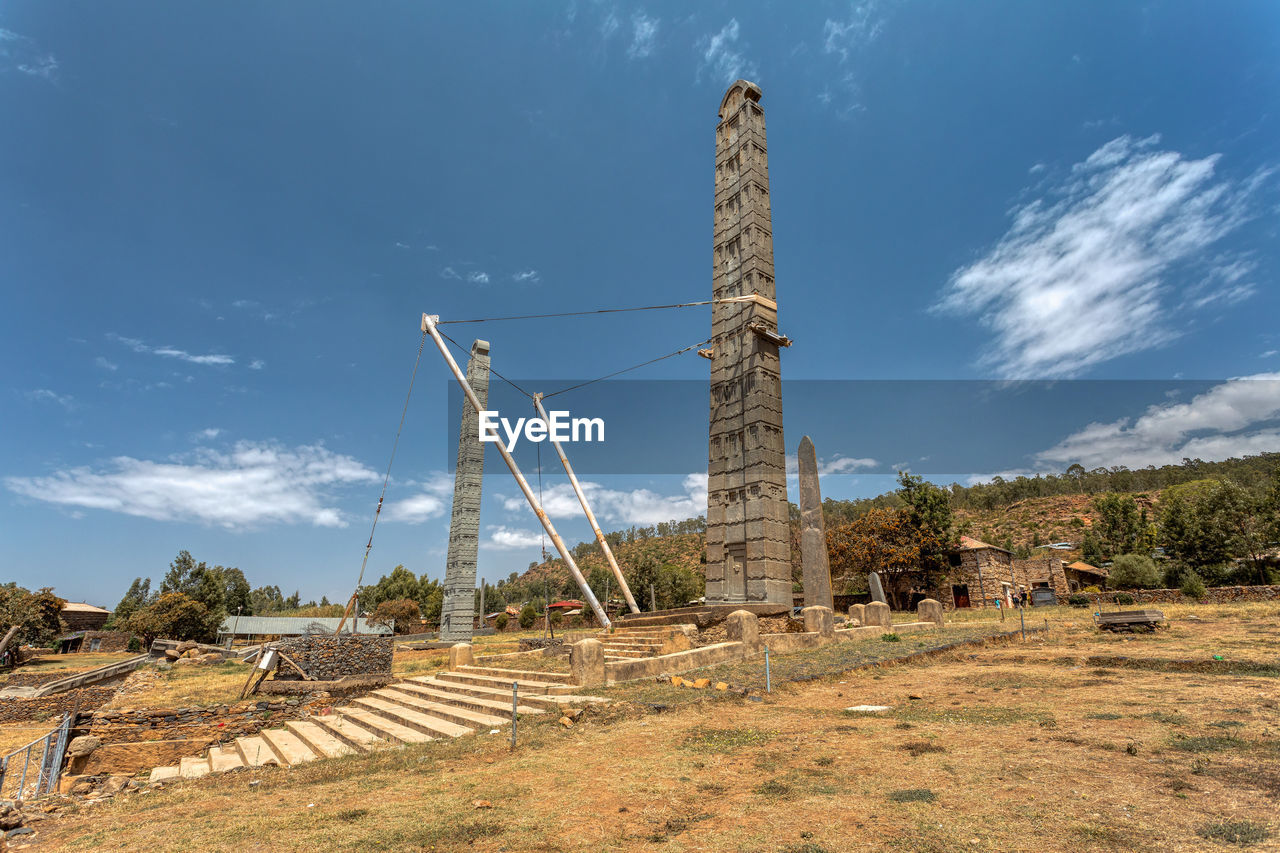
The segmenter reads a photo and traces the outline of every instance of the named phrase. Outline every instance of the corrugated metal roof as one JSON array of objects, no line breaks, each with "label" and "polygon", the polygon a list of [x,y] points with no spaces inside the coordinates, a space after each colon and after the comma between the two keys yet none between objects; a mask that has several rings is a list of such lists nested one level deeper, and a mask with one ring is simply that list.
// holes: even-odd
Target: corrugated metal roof
[{"label": "corrugated metal roof", "polygon": [[60,609],[64,612],[83,612],[90,613],[109,614],[111,611],[81,602],[66,602]]},{"label": "corrugated metal roof", "polygon": [[[312,634],[333,634],[338,628],[340,617],[243,616],[232,615],[223,620],[218,633],[224,635],[233,633],[237,635],[261,635],[294,636]],[[348,619],[343,629],[343,635],[353,632],[353,621],[357,623],[354,633],[367,634],[391,634],[392,630],[386,626],[370,624],[366,619]]]}]

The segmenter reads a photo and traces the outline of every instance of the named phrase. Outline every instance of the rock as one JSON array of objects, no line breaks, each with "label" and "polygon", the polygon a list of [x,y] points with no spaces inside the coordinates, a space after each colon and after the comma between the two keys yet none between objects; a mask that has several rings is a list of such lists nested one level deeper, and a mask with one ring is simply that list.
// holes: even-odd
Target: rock
[{"label": "rock", "polygon": [[570,718],[566,716],[562,716],[558,721],[560,725],[567,728],[572,727],[574,723]]},{"label": "rock", "polygon": [[190,651],[198,648],[198,644],[193,641],[183,641],[177,644],[175,649],[178,654],[182,655]]},{"label": "rock", "polygon": [[169,649],[164,652],[164,658],[168,661],[175,661],[180,657],[180,653],[175,649]]},{"label": "rock", "polygon": [[89,755],[102,746],[102,742],[100,738],[90,735],[86,735],[77,737],[71,740],[67,748],[67,757],[74,758]]},{"label": "rock", "polygon": [[86,779],[86,776],[76,775],[63,775],[59,780],[57,789],[57,793],[66,794],[72,793],[73,788],[82,781]]},{"label": "rock", "polygon": [[19,827],[10,830],[4,834],[6,839],[22,836],[34,834],[35,830],[30,827]]},{"label": "rock", "polygon": [[220,664],[224,659],[222,655],[218,653],[208,653],[197,656],[196,660],[202,664]]},{"label": "rock", "polygon": [[18,811],[12,811],[0,817],[0,830],[6,831],[23,825],[24,821],[24,815]]},{"label": "rock", "polygon": [[175,666],[184,665],[193,665],[197,662],[193,659],[188,657],[184,657],[177,660],[173,662]]},{"label": "rock", "polygon": [[70,793],[74,795],[87,795],[93,790],[93,786],[91,782],[86,780],[77,783],[71,788]]},{"label": "rock", "polygon": [[110,776],[103,784],[101,789],[104,794],[113,794],[118,793],[126,788],[130,781],[129,777],[123,776]]}]

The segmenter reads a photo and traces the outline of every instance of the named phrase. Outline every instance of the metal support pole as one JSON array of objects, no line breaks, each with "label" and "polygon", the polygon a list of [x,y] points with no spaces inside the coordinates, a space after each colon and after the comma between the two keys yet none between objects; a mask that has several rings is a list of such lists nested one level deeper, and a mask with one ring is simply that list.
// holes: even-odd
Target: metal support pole
[{"label": "metal support pole", "polygon": [[766,646],[764,650],[765,662],[766,688],[766,693],[771,693],[771,678],[770,655],[769,648]]},{"label": "metal support pole", "polygon": [[[559,457],[580,503],[614,575],[619,582],[622,593],[632,613],[639,613],[640,610],[600,526],[589,505],[587,499],[560,443],[552,437],[551,442]],[[535,407],[544,422],[549,424],[549,418],[542,404],[542,394],[537,392],[534,396]],[[548,434],[550,437],[550,430],[548,426]]]},{"label": "metal support pole", "polygon": [[517,712],[518,702],[518,682],[512,682],[512,723],[510,749],[514,750],[516,745],[517,733],[517,724],[518,716]]},{"label": "metal support pole", "polygon": [[1022,639],[1025,643],[1026,637],[1025,612],[1025,608],[1019,607],[1021,626]]},{"label": "metal support pole", "polygon": [[[603,628],[609,628],[612,623],[594,595],[560,535],[556,531],[545,511],[539,503],[511,455],[502,442],[498,441],[494,444],[556,548],[583,594],[595,613]],[[470,385],[450,353],[436,326],[439,317],[423,313],[422,330],[430,334],[471,405],[479,412],[484,410]]]}]

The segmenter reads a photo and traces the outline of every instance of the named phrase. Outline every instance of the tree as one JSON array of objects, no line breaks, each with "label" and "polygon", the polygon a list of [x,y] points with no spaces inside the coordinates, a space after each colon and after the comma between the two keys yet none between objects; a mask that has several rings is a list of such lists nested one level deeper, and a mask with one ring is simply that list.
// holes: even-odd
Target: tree
[{"label": "tree", "polygon": [[1105,560],[1098,538],[1091,529],[1085,531],[1082,544],[1082,560],[1086,563],[1096,566],[1101,565]]},{"label": "tree", "polygon": [[121,629],[142,636],[147,647],[158,637],[205,642],[210,642],[215,639],[220,621],[220,614],[211,614],[204,604],[181,592],[162,593],[154,603],[139,609],[121,624]]},{"label": "tree", "polygon": [[526,603],[521,609],[518,617],[519,625],[522,630],[528,630],[532,628],[537,618],[537,612],[531,603]]},{"label": "tree", "polygon": [[1133,553],[1144,527],[1138,505],[1132,496],[1108,493],[1094,499],[1094,507],[1097,512],[1097,517],[1093,529],[1100,542],[1105,556]]},{"label": "tree", "polygon": [[151,589],[151,578],[136,577],[124,596],[113,611],[111,617],[112,626],[117,625],[131,615],[137,610],[150,604],[154,599]]},{"label": "tree", "polygon": [[195,588],[198,582],[194,577],[198,565],[188,550],[181,550],[171,565],[162,582],[159,593],[179,592],[190,594]]},{"label": "tree", "polygon": [[662,610],[681,607],[700,596],[705,588],[705,581],[701,576],[689,569],[673,563],[667,563],[660,566],[655,587],[658,609]]},{"label": "tree", "polygon": [[656,587],[659,581],[659,575],[662,565],[652,553],[645,551],[628,570],[624,570],[624,575],[641,611],[650,609],[650,585]]},{"label": "tree", "polygon": [[396,634],[408,634],[417,633],[420,628],[421,615],[418,603],[409,597],[380,602],[371,619],[372,623],[393,627]]},{"label": "tree", "polygon": [[932,534],[914,524],[909,511],[873,508],[853,521],[827,529],[827,546],[833,577],[839,577],[847,582],[851,576],[865,576],[874,571],[879,573],[887,594],[895,609],[905,609],[910,587],[914,585],[929,587],[934,585],[932,556],[928,560],[928,566],[922,561],[922,555],[934,555],[943,550],[943,543]]},{"label": "tree", "polygon": [[253,613],[251,601],[251,588],[242,571],[238,568],[226,568],[216,565],[213,571],[221,578],[223,597],[223,607],[228,614],[234,614],[238,610],[246,616]]},{"label": "tree", "polygon": [[285,606],[285,600],[278,586],[264,586],[252,590],[250,594],[250,612],[255,615],[267,615],[282,611]]},{"label": "tree", "polygon": [[11,643],[11,647],[26,644],[43,647],[50,645],[58,635],[65,632],[65,624],[61,622],[59,614],[65,601],[54,594],[51,587],[42,588],[34,593],[11,582],[0,586],[0,631],[7,632],[10,626],[19,625],[19,631]]},{"label": "tree", "polygon": [[225,609],[225,597],[223,576],[221,568],[212,569],[202,561],[197,563],[188,551],[182,549],[172,563],[161,584],[160,593],[178,592],[202,603],[211,614],[221,616]]},{"label": "tree", "polygon": [[1121,554],[1114,559],[1108,579],[1108,585],[1119,589],[1156,588],[1161,581],[1161,575],[1150,556],[1135,554]]}]

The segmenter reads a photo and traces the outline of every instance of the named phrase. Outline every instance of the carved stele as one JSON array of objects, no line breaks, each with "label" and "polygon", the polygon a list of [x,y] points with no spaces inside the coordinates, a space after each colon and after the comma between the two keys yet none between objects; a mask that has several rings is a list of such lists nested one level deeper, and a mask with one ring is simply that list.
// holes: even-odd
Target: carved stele
[{"label": "carved stele", "polygon": [[798,451],[798,467],[801,520],[801,536],[800,541],[803,577],[804,599],[806,606],[820,606],[833,609],[832,587],[815,450],[814,444],[808,436],[803,436]]},{"label": "carved stele", "polygon": [[713,257],[713,298],[723,301],[712,306],[712,345],[705,353],[711,359],[706,554],[706,602],[790,605],[792,599],[789,530],[780,374],[779,345],[786,341],[778,333],[766,135],[760,87],[741,79],[730,86],[721,102],[716,137]]},{"label": "carved stele", "polygon": [[[471,642],[473,630],[484,447],[479,440],[479,415],[465,397],[462,402],[462,412],[446,565],[441,620],[440,640],[446,642]],[[486,406],[490,371],[489,342],[477,339],[473,343],[467,370],[467,380],[482,406]]]}]

